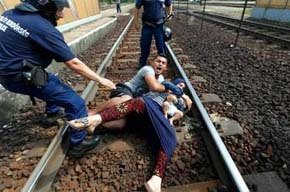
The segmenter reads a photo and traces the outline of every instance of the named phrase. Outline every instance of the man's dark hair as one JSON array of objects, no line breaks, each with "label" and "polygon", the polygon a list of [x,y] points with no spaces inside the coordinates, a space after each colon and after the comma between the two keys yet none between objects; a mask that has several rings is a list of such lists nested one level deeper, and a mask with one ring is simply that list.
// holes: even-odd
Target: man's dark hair
[{"label": "man's dark hair", "polygon": [[169,59],[165,53],[159,53],[161,54],[157,54],[154,59],[155,59],[159,56],[165,58],[167,61],[167,65],[169,65]]}]

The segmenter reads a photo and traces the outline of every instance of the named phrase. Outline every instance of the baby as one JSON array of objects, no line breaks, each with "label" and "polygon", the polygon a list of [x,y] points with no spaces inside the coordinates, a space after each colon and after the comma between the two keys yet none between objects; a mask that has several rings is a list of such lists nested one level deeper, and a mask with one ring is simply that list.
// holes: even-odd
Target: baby
[{"label": "baby", "polygon": [[[162,105],[162,108],[166,118],[168,118],[171,125],[173,125],[173,122],[182,118],[186,109],[187,108],[185,98],[186,100],[187,95],[183,94],[184,95],[180,98],[177,98],[176,95],[175,95],[170,92],[167,93],[163,95],[163,96],[165,100]],[[185,83],[183,79],[179,78],[178,78],[173,81],[174,84],[182,89],[186,88],[185,87]]]}]

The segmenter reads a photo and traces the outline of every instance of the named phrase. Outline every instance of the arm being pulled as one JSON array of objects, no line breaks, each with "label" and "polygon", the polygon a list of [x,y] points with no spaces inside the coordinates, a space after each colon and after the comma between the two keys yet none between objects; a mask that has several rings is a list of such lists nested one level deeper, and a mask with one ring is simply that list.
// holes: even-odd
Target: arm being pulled
[{"label": "arm being pulled", "polygon": [[182,89],[178,87],[172,83],[167,81],[163,81],[162,84],[163,86],[164,84],[165,88],[171,91],[172,91],[172,93],[176,95],[176,96],[180,98],[183,94],[183,93]]}]

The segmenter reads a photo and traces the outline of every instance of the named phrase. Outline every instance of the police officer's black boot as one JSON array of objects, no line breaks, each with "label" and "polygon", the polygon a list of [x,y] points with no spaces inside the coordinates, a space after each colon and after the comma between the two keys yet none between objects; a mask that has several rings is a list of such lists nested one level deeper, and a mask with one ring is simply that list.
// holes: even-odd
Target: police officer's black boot
[{"label": "police officer's black boot", "polygon": [[74,158],[81,158],[83,156],[89,151],[93,149],[99,144],[100,140],[99,136],[95,135],[91,136],[93,137],[87,138],[80,143],[80,144],[75,146],[71,146],[69,150],[67,155]]},{"label": "police officer's black boot", "polygon": [[60,110],[54,113],[48,113],[46,118],[41,121],[42,125],[48,127],[46,126],[50,126],[58,121],[56,120],[65,116],[65,114],[63,110]]}]

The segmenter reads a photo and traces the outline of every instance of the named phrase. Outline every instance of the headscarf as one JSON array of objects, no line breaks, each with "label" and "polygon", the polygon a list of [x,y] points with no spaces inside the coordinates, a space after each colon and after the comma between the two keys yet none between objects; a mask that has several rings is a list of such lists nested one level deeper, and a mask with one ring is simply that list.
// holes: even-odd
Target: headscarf
[{"label": "headscarf", "polygon": [[176,78],[172,83],[176,85],[181,83],[185,83],[185,81],[181,78]]}]

